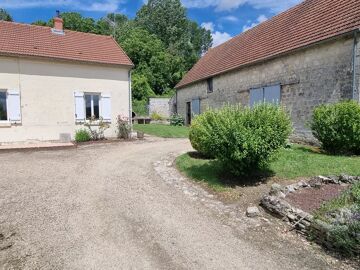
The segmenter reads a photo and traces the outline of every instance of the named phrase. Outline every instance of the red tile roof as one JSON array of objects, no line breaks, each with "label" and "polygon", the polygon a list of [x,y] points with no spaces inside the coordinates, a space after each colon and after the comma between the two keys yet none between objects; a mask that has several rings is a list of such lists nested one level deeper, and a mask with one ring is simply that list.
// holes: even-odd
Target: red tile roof
[{"label": "red tile roof", "polygon": [[44,57],[62,60],[66,60],[106,64],[117,65],[134,66],[130,59],[112,37],[65,30],[64,35],[52,33],[52,29],[49,27],[38,26],[0,21],[0,55],[11,55],[33,57]]},{"label": "red tile roof", "polygon": [[175,88],[180,88],[192,83],[250,64],[260,61],[265,60],[284,53],[355,30],[360,27],[360,0],[306,0],[300,4],[270,19],[222,44],[208,51],[194,66],[184,77]]}]

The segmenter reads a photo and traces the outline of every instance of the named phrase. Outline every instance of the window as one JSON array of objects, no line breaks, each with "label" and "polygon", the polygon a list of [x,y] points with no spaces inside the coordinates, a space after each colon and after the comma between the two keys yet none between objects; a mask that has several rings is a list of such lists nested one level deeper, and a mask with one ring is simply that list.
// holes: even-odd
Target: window
[{"label": "window", "polygon": [[5,92],[0,92],[0,121],[6,121],[8,120],[7,105],[7,93]]},{"label": "window", "polygon": [[209,78],[208,80],[207,78],[207,91],[208,93],[212,93],[213,91],[213,78]]},{"label": "window", "polygon": [[251,89],[250,92],[250,105],[251,107],[259,103],[262,103],[267,102],[265,103],[279,104],[281,99],[281,86],[279,85],[272,85],[274,86],[270,86],[264,87]]},{"label": "window", "polygon": [[85,101],[86,115],[86,119],[89,119],[93,117],[96,119],[99,119],[100,117],[100,109],[99,105],[100,101],[100,95],[98,94],[85,94]]},{"label": "window", "polygon": [[112,116],[111,103],[112,105],[111,98],[111,93],[87,93],[76,91],[74,92],[75,106],[75,121],[78,123],[82,123],[89,119],[93,117],[96,120],[102,119],[102,120],[107,122],[111,122],[113,115]]}]

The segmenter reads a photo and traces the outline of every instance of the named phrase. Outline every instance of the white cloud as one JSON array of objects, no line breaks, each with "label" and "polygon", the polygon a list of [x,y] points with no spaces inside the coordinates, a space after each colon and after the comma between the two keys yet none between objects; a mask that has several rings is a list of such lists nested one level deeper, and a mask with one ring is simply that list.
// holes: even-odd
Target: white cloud
[{"label": "white cloud", "polygon": [[244,25],[242,31],[244,32],[250,29],[267,20],[268,19],[265,15],[261,15],[256,19],[257,20],[253,22],[249,21],[248,24]]},{"label": "white cloud", "polygon": [[184,5],[189,8],[194,8],[215,7],[216,11],[228,11],[239,7],[245,4],[250,5],[257,9],[262,9],[260,8],[269,9],[275,13],[285,10],[301,2],[303,0],[182,0]]},{"label": "white cloud", "polygon": [[227,41],[232,38],[231,35],[226,32],[222,32],[217,31],[213,32],[212,31],[213,43],[213,47],[215,47]]},{"label": "white cloud", "polygon": [[107,12],[113,12],[117,11],[122,0],[114,0],[96,1],[74,0],[14,0],[0,0],[0,7],[7,9],[21,9],[26,8],[47,7],[51,7],[58,8],[65,7],[70,8],[76,10],[90,11]]},{"label": "white cloud", "polygon": [[213,32],[214,30],[214,23],[210,22],[205,22],[201,24],[201,27],[205,28],[205,29],[210,31]]},{"label": "white cloud", "polygon": [[223,20],[233,22],[237,22],[240,20],[236,17],[231,15],[227,16],[225,16],[221,18]]},{"label": "white cloud", "polygon": [[232,38],[231,35],[226,32],[215,31],[215,27],[214,23],[210,22],[205,22],[200,25],[203,27],[207,30],[211,31],[211,33],[213,40],[213,47],[215,47],[223,43]]}]

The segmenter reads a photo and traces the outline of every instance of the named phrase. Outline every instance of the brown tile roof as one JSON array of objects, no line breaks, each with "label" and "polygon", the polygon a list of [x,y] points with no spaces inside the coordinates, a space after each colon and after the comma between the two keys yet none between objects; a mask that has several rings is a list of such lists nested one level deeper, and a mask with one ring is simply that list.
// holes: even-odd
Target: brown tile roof
[{"label": "brown tile roof", "polygon": [[0,21],[0,55],[12,55],[34,57],[44,57],[62,60],[66,60],[117,65],[134,66],[129,58],[112,37],[65,30],[65,35],[54,34],[50,27],[37,26],[24,24]]},{"label": "brown tile roof", "polygon": [[184,77],[175,88],[180,88],[192,83],[198,81],[253,63],[267,59],[329,38],[352,31],[360,27],[360,0],[306,0],[300,4],[245,32],[222,44],[208,51],[194,66]]}]

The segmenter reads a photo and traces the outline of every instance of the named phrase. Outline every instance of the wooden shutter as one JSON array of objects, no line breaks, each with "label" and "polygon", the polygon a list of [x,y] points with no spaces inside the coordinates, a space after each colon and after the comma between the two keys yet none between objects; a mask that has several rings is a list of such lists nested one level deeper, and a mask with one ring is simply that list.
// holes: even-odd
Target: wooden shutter
[{"label": "wooden shutter", "polygon": [[194,116],[199,115],[200,113],[200,100],[198,97],[197,99],[193,99],[191,103],[191,111]]},{"label": "wooden shutter", "polygon": [[21,111],[20,92],[17,90],[11,90],[7,92],[7,108],[8,118],[10,122],[21,122]]},{"label": "wooden shutter", "polygon": [[102,94],[101,97],[101,117],[102,117],[104,121],[111,122],[112,117],[111,110],[111,95],[109,94]]},{"label": "wooden shutter", "polygon": [[85,104],[84,93],[82,92],[76,92],[74,93],[75,101],[75,118],[76,122],[84,122],[86,117],[85,116]]},{"label": "wooden shutter", "polygon": [[264,102],[265,102],[273,104],[278,104],[280,103],[281,95],[281,89],[280,85],[272,85],[274,86],[269,86],[264,88]]},{"label": "wooden shutter", "polygon": [[263,88],[257,88],[255,89],[251,89],[250,92],[250,106],[252,107],[257,104],[262,103],[264,99]]}]

